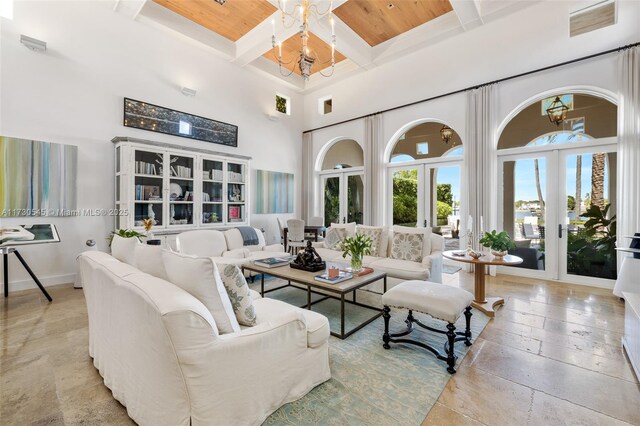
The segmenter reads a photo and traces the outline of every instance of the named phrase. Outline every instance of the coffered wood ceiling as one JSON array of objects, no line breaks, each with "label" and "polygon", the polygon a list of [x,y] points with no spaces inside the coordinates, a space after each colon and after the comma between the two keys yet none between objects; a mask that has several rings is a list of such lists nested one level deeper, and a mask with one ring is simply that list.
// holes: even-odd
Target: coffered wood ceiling
[{"label": "coffered wood ceiling", "polygon": [[209,29],[234,42],[239,39],[275,12],[276,8],[266,0],[229,0],[223,6],[212,0],[152,0],[156,3],[188,19]]},{"label": "coffered wood ceiling", "polygon": [[[331,46],[314,34],[310,31],[309,36],[308,45],[311,55],[317,58],[312,68],[312,74],[331,66],[330,60],[331,56]],[[297,64],[297,60],[300,54],[301,44],[300,34],[296,34],[282,43],[282,57],[284,63],[291,61],[286,67],[290,70],[294,67],[294,72],[299,75],[301,74]],[[276,47],[262,56],[276,63],[277,63],[278,48]],[[335,64],[347,58],[336,50],[335,55]],[[321,61],[327,61],[325,64]]]},{"label": "coffered wood ceiling", "polygon": [[339,18],[371,46],[375,46],[453,10],[448,0],[348,0],[333,12]]}]

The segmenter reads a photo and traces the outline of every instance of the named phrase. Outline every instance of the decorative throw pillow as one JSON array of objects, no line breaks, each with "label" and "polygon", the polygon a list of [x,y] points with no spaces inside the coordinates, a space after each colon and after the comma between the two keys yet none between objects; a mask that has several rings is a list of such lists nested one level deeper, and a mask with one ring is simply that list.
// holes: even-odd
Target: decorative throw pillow
[{"label": "decorative throw pillow", "polygon": [[136,266],[135,251],[137,246],[141,244],[139,240],[135,237],[127,238],[122,237],[118,235],[114,235],[111,244],[111,255],[115,258],[122,262],[126,263],[133,266]]},{"label": "decorative throw pillow", "polygon": [[244,276],[237,265],[218,264],[222,280],[225,287],[238,322],[242,325],[251,327],[257,324],[255,307],[253,305],[249,287]]},{"label": "decorative throw pillow", "polygon": [[401,260],[406,260],[416,262],[421,262],[422,260],[423,244],[424,234],[398,233],[394,233],[391,254],[390,258]]},{"label": "decorative throw pillow", "polygon": [[214,261],[208,257],[199,257],[183,255],[163,250],[162,257],[169,281],[185,290],[203,303],[212,315],[220,334],[239,332],[240,327],[232,307],[231,302]]},{"label": "decorative throw pillow", "polygon": [[383,228],[369,227],[362,226],[358,226],[356,233],[367,237],[371,239],[372,243],[371,250],[371,256],[377,257],[381,256],[382,248],[382,240]]},{"label": "decorative throw pillow", "polygon": [[356,232],[356,222],[352,222],[344,224],[336,223],[331,223],[330,226],[331,228],[344,229],[346,232],[346,236],[354,236]]},{"label": "decorative throw pillow", "polygon": [[343,228],[337,228],[331,227],[327,229],[327,230],[324,242],[326,248],[333,250],[341,250],[341,245],[342,241],[346,238],[346,230]]},{"label": "decorative throw pillow", "polygon": [[423,234],[423,244],[422,249],[423,257],[431,254],[431,239],[432,229],[429,227],[409,227],[394,225],[393,228],[393,232],[396,233]]}]

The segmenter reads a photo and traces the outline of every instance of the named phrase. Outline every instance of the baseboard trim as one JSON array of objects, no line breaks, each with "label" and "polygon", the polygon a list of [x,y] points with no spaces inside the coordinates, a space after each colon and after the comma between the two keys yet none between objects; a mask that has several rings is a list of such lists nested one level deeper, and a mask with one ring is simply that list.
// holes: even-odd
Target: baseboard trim
[{"label": "baseboard trim", "polygon": [[[44,287],[48,287],[62,284],[75,283],[77,273],[68,274],[44,277],[38,277]],[[30,289],[37,289],[38,287],[32,279],[24,279],[26,280],[13,281],[9,281],[9,294],[15,291],[18,291]],[[0,294],[4,294],[4,286],[0,285]]]}]

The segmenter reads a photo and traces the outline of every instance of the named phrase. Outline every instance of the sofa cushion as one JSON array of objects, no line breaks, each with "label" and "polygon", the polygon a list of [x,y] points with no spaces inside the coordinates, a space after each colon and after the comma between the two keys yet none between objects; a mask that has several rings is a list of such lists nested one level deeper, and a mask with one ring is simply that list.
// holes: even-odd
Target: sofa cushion
[{"label": "sofa cushion", "polygon": [[327,230],[324,242],[326,248],[333,250],[340,250],[342,242],[347,236],[347,232],[345,228],[337,228],[332,226]]},{"label": "sofa cushion", "polygon": [[290,256],[290,254],[285,252],[263,251],[259,251],[261,252],[251,252],[249,256],[246,258],[249,260],[258,260],[275,257],[285,257]]},{"label": "sofa cushion", "polygon": [[136,267],[135,254],[136,245],[140,245],[140,242],[137,237],[125,238],[118,235],[114,235],[111,244],[111,253],[113,257],[120,261],[131,265]]},{"label": "sofa cushion", "polygon": [[214,257],[222,256],[223,252],[227,251],[227,243],[224,235],[221,231],[215,230],[197,230],[193,231],[187,231],[182,233],[177,236],[176,241],[177,251],[184,254],[201,256]]},{"label": "sofa cushion", "polygon": [[[400,232],[398,233],[423,234],[423,242],[422,257],[430,255],[432,250],[431,237],[432,233],[431,228],[427,227],[409,227],[394,225],[393,228],[393,233]],[[393,236],[389,236],[389,248],[391,248],[391,241],[393,240]]]},{"label": "sofa cushion", "polygon": [[390,258],[400,260],[405,260],[415,262],[421,262],[423,255],[423,244],[424,234],[394,232],[391,249]]},{"label": "sofa cushion", "polygon": [[388,258],[383,258],[378,260],[377,260],[368,265],[375,270],[379,270],[385,272],[391,276],[401,279],[410,280],[414,279],[421,280],[425,280],[429,278],[430,274],[429,269],[421,263],[404,260],[400,260]]},{"label": "sofa cushion", "polygon": [[230,299],[220,276],[218,268],[211,257],[193,257],[163,250],[162,255],[168,277],[171,282],[185,290],[203,303],[211,313],[215,321],[220,334],[236,332],[240,331],[240,327],[233,310]]},{"label": "sofa cushion", "polygon": [[273,320],[281,315],[285,311],[289,309],[295,309],[301,311],[305,319],[307,330],[307,346],[313,348],[320,346],[328,340],[330,333],[329,323],[327,318],[319,313],[299,308],[278,300],[266,298],[254,300],[259,325]]},{"label": "sofa cushion", "polygon": [[371,256],[375,256],[386,255],[386,235],[384,235],[384,227],[374,227],[370,226],[358,225],[356,231],[357,234],[361,234],[371,239],[372,243],[371,252]]},{"label": "sofa cushion", "polygon": [[316,247],[316,251],[321,258],[325,261],[338,261],[343,260],[342,256],[342,252],[339,251],[321,247]]},{"label": "sofa cushion", "polygon": [[229,229],[223,232],[227,245],[228,250],[240,249],[244,247],[244,244],[242,236],[239,230],[235,228]]},{"label": "sofa cushion", "polygon": [[244,276],[237,265],[231,265],[219,264],[219,269],[222,280],[230,300],[237,320],[239,324],[250,327],[256,325],[256,313],[252,302],[252,298],[249,293],[249,287]]},{"label": "sofa cushion", "polygon": [[135,246],[135,261],[138,269],[143,272],[158,278],[169,281],[168,280],[162,256],[162,246],[141,244]]},{"label": "sofa cushion", "polygon": [[333,228],[345,229],[346,231],[347,236],[354,236],[356,232],[356,222],[351,222],[346,224],[332,223],[331,222],[330,227]]}]

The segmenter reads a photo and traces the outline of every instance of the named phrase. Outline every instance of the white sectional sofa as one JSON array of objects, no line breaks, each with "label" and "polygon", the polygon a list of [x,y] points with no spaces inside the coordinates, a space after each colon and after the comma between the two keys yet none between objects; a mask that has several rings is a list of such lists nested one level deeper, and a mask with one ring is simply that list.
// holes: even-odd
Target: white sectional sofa
[{"label": "white sectional sofa", "polygon": [[[395,259],[391,258],[391,253],[393,237],[393,229],[383,227],[382,238],[380,250],[385,255],[381,256],[365,256],[362,265],[388,273],[388,282],[390,287],[407,280],[418,280],[442,283],[442,254],[444,247],[444,237],[430,232],[429,228],[414,228],[426,232],[430,241],[430,253],[423,253],[421,262]],[[318,242],[313,244],[315,249],[324,261],[348,263],[350,258],[342,258],[342,251],[327,248],[325,242]],[[352,228],[346,235],[352,235],[358,231],[358,226],[351,224]],[[362,228],[373,229],[367,226]],[[345,229],[350,229],[347,224]],[[338,225],[344,227],[346,225]]]},{"label": "white sectional sofa", "polygon": [[239,230],[234,228],[225,231],[211,230],[199,230],[183,232],[176,237],[176,248],[179,253],[193,255],[211,257],[218,263],[232,264],[240,266],[250,261],[272,257],[279,257],[289,255],[285,252],[282,244],[277,244],[267,245],[265,241],[264,236],[259,229],[255,228],[258,238],[258,244],[254,245],[244,246],[242,236]]},{"label": "white sectional sofa", "polygon": [[326,317],[273,299],[261,298],[255,291],[250,293],[256,313],[257,325],[243,328],[238,332],[220,334],[210,310],[191,294],[168,281],[148,274],[105,253],[90,251],[80,255],[78,260],[83,281],[89,319],[89,353],[113,396],[125,406],[130,417],[139,425],[259,425],[274,411],[284,404],[300,398],[314,387],[330,378],[328,346],[329,326]]}]

